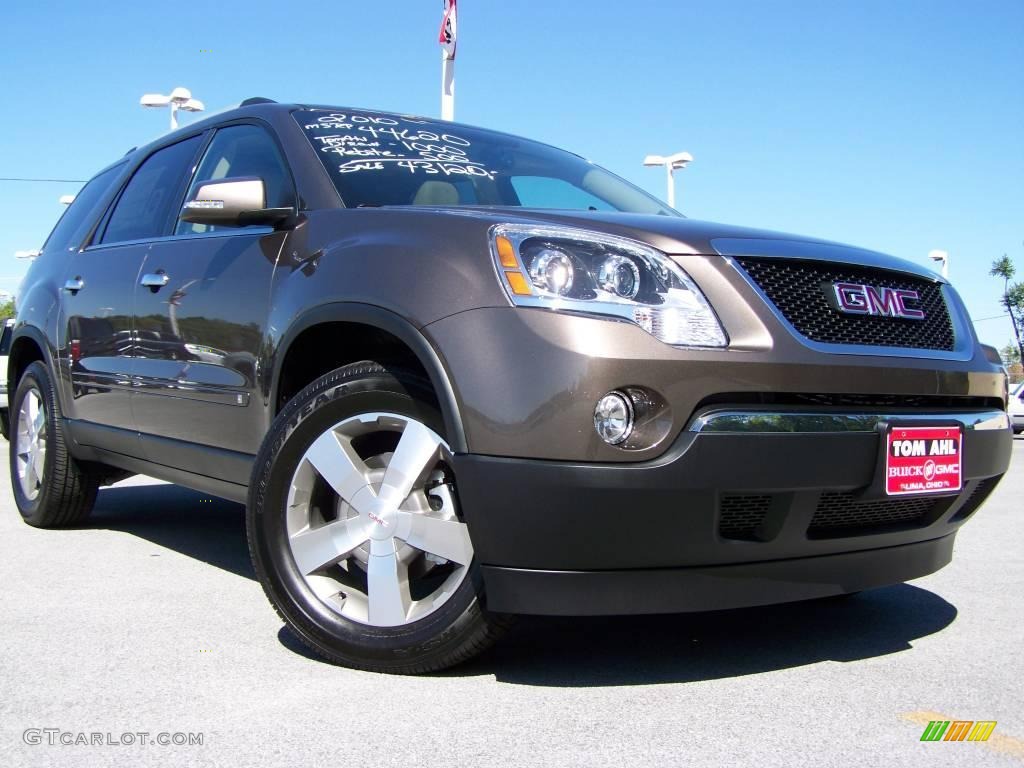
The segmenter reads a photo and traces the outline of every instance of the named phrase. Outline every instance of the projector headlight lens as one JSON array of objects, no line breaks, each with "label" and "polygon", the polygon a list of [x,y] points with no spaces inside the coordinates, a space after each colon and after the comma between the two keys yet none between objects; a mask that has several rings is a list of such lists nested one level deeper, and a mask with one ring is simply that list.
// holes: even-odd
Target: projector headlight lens
[{"label": "projector headlight lens", "polygon": [[555,295],[568,295],[573,287],[574,275],[574,268],[570,256],[559,250],[544,248],[532,256],[529,272],[533,284],[539,288]]},{"label": "projector headlight lens", "polygon": [[572,228],[503,224],[491,228],[491,251],[502,283],[513,304],[594,315],[612,316],[630,321],[665,343],[678,346],[721,348],[727,346],[727,337],[710,304],[685,271],[669,257],[650,246],[625,238]]},{"label": "projector headlight lens", "polygon": [[634,299],[639,291],[641,282],[639,268],[634,261],[625,256],[616,254],[609,257],[601,264],[598,273],[598,281],[602,290],[624,299]]}]

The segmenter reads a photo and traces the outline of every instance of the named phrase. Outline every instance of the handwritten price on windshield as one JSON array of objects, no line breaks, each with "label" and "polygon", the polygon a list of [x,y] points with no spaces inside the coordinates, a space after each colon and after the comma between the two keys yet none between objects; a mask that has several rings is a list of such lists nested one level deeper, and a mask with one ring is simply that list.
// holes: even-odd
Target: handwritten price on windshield
[{"label": "handwritten price on windshield", "polygon": [[457,175],[474,176],[490,179],[494,179],[494,174],[478,165],[465,163],[437,162],[419,159],[392,158],[369,161],[350,161],[339,166],[337,171],[342,174],[363,171],[370,171],[383,170],[387,161],[393,162],[397,167],[405,169],[412,173],[420,172],[430,175],[441,174],[447,176]]}]

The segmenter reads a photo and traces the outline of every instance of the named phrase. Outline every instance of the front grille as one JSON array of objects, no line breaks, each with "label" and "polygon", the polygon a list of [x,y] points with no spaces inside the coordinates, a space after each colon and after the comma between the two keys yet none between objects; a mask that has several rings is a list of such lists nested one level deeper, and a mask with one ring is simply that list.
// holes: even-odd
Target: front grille
[{"label": "front grille", "polygon": [[861,530],[873,530],[890,527],[911,527],[917,524],[930,522],[930,514],[942,500],[933,498],[923,498],[860,500],[851,493],[830,491],[822,493],[807,532],[809,537],[814,538],[854,535]]},{"label": "front grille", "polygon": [[753,541],[758,539],[757,532],[759,527],[764,521],[772,500],[772,495],[749,495],[724,495],[720,501],[719,534],[726,539]]},{"label": "front grille", "polygon": [[[926,279],[892,271],[825,262],[778,259],[763,259],[742,257],[736,260],[795,329],[806,338],[821,343],[952,351],[955,344],[953,329],[940,285]],[[873,286],[917,291],[921,300],[916,307],[926,313],[923,319],[907,319],[876,315],[857,315],[841,313],[830,305],[827,292],[835,282],[848,282]]]}]

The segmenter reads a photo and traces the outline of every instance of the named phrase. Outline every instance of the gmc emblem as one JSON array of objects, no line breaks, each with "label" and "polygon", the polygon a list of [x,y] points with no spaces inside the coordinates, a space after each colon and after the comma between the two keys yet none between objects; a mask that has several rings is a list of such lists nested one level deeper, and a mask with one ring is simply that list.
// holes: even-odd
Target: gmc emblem
[{"label": "gmc emblem", "polygon": [[925,313],[920,309],[908,306],[908,302],[918,302],[920,298],[917,291],[844,282],[831,283],[832,295],[828,298],[834,298],[834,308],[842,313],[851,314],[880,316],[919,320],[925,318]]}]

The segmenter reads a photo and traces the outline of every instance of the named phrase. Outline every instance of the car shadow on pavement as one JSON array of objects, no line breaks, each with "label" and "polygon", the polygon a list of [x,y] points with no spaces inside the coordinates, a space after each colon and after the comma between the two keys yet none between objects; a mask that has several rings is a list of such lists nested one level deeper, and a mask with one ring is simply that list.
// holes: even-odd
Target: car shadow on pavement
[{"label": "car shadow on pavement", "polygon": [[100,490],[94,510],[86,526],[125,532],[238,575],[255,579],[245,536],[245,509],[242,505],[172,484],[149,484],[114,486]]},{"label": "car shadow on pavement", "polygon": [[957,608],[934,593],[907,583],[850,596],[744,609],[688,614],[626,617],[590,617],[578,618],[522,617],[514,629],[487,654],[444,675],[494,675],[498,681],[526,685],[563,687],[616,686],[689,682],[726,678],[796,667],[824,661],[856,661],[908,650],[913,641],[941,630],[956,620]]},{"label": "car shadow on pavement", "polygon": [[[824,661],[855,661],[909,650],[913,641],[944,629],[956,619],[957,609],[933,592],[904,583],[854,596],[755,608],[694,614],[648,616],[563,618],[523,616],[496,646],[480,657],[436,676],[441,677],[492,676],[501,682],[523,685],[589,687],[689,682],[733,677],[801,666]],[[254,579],[245,536],[243,506],[171,484],[114,486],[102,490],[88,526],[125,532],[240,576]],[[277,637],[287,650],[326,664],[283,626]]]}]

